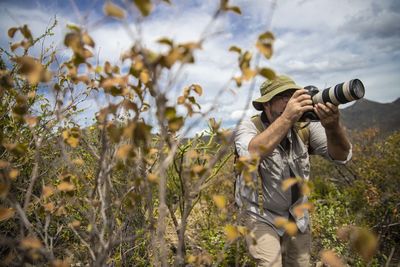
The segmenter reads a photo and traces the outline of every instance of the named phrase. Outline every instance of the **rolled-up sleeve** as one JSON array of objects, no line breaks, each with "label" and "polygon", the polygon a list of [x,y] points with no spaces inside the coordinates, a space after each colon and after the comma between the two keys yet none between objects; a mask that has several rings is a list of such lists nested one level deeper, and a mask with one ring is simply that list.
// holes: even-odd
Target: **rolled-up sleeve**
[{"label": "rolled-up sleeve", "polygon": [[248,146],[253,137],[255,137],[258,133],[257,129],[251,120],[247,119],[244,119],[240,124],[235,132],[235,147],[237,152],[239,156],[249,156]]},{"label": "rolled-up sleeve", "polygon": [[352,146],[350,143],[350,147],[346,160],[336,160],[331,157],[328,152],[327,143],[327,138],[325,133],[325,129],[323,127],[320,122],[311,122],[309,127],[310,131],[310,140],[311,154],[321,155],[322,156],[329,160],[334,162],[338,164],[346,164],[352,157]]}]

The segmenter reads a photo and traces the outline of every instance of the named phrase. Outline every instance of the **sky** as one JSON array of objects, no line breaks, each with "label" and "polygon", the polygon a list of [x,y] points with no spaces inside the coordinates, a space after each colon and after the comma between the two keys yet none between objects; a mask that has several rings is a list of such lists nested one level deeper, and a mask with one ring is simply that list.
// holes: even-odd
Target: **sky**
[{"label": "sky", "polygon": [[[273,57],[269,60],[261,59],[258,65],[274,69],[279,74],[289,75],[300,85],[304,86],[312,84],[322,89],[357,77],[364,83],[367,99],[383,103],[392,102],[400,97],[400,0],[251,0],[229,0],[230,5],[241,7],[242,14],[238,15],[231,12],[220,17],[213,24],[209,25],[213,13],[219,5],[219,0],[171,0],[171,6],[158,0],[151,15],[141,21],[137,9],[129,9],[129,15],[126,21],[131,33],[127,29],[121,22],[105,17],[103,13],[103,1],[56,0],[10,1],[0,0],[0,47],[7,47],[10,40],[7,36],[7,28],[29,24],[35,37],[43,32],[55,16],[59,22],[54,35],[46,40],[46,44],[52,44],[59,49],[60,54],[69,55],[63,44],[63,37],[67,31],[66,25],[71,23],[85,26],[96,43],[96,54],[100,63],[106,60],[118,64],[120,54],[132,45],[134,39],[140,38],[146,46],[159,52],[164,48],[155,41],[167,36],[177,42],[196,41],[205,32],[209,34],[201,50],[195,53],[196,64],[186,66],[178,77],[176,85],[168,94],[171,99],[181,94],[183,87],[194,83],[202,85],[204,93],[198,100],[204,112],[212,110],[208,116],[222,121],[224,127],[233,127],[244,111],[248,117],[256,112],[248,100],[259,96],[259,86],[263,81],[263,77],[258,77],[254,84],[245,82],[241,88],[237,88],[231,78],[239,73],[236,54],[228,51],[233,44],[256,54],[255,45],[258,35],[268,30],[272,31],[276,38]],[[105,105],[104,96],[84,102],[81,107],[86,109],[80,119],[82,124],[89,124],[99,107]],[[191,129],[189,135],[202,131],[207,126],[202,120]],[[225,88],[229,88],[221,94],[217,93]],[[124,2],[113,1],[122,6]]]}]

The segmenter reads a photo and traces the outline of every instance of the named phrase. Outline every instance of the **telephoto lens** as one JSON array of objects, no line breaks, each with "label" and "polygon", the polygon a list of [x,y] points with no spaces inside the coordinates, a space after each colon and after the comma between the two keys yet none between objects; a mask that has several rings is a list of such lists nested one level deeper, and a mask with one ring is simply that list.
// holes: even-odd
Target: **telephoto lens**
[{"label": "telephoto lens", "polygon": [[[324,104],[329,102],[335,105],[343,104],[363,98],[365,93],[365,89],[363,83],[358,79],[354,79],[347,82],[341,83],[326,89],[319,91],[317,87],[310,85],[305,87],[312,99],[313,105],[320,103]],[[317,115],[314,111],[308,111],[303,114],[299,121],[318,121],[319,119]]]},{"label": "telephoto lens", "polygon": [[358,79],[354,79],[347,82],[341,83],[326,89],[320,91],[314,95],[312,97],[313,104],[320,103],[325,103],[329,102],[335,105],[344,104],[356,100],[363,98],[365,93],[365,89],[363,83]]}]

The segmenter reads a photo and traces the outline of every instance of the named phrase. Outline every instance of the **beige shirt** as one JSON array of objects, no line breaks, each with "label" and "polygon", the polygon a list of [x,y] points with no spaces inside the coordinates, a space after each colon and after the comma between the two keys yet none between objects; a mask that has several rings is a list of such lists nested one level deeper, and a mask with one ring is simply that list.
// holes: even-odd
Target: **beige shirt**
[{"label": "beige shirt", "polygon": [[[307,210],[302,217],[297,218],[293,212],[294,206],[307,202],[307,197],[301,196],[296,200],[292,200],[292,194],[291,190],[284,191],[281,189],[282,181],[287,178],[294,176],[307,180],[309,179],[310,171],[309,153],[314,154],[321,155],[328,159],[340,164],[344,164],[350,160],[352,155],[351,148],[345,161],[337,161],[332,159],[328,154],[325,130],[319,122],[311,122],[309,126],[310,131],[309,142],[309,150],[294,130],[289,131],[287,135],[287,144],[286,149],[279,144],[268,156],[263,157],[260,161],[258,172],[261,178],[261,183],[263,206],[263,210],[261,213],[258,201],[258,190],[247,186],[242,176],[237,177],[236,183],[235,198],[238,205],[254,218],[274,226],[274,221],[276,217],[284,217],[288,219],[290,214],[295,218],[298,229],[302,232],[306,231],[309,221],[309,215]],[[242,122],[235,133],[235,144],[237,152],[239,156],[249,156],[248,146],[252,138],[258,134],[258,130],[251,120],[249,119]],[[258,180],[257,173],[253,173],[253,177],[254,184],[258,184]],[[284,229],[276,229],[279,235],[284,235]]]}]

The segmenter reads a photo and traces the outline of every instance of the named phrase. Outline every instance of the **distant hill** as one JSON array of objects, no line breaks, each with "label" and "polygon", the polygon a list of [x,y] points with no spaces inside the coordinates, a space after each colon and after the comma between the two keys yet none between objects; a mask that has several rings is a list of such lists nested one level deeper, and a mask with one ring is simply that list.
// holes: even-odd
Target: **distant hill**
[{"label": "distant hill", "polygon": [[367,128],[375,127],[380,129],[381,133],[385,135],[390,133],[394,131],[400,130],[400,97],[397,100],[391,103],[380,103],[365,99],[358,100],[356,103],[349,107],[341,109],[341,115],[344,123],[346,127],[350,130],[363,130]]}]

